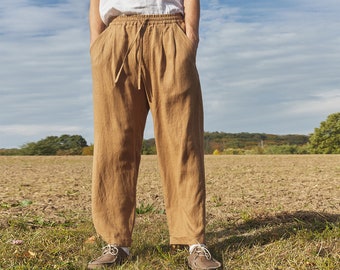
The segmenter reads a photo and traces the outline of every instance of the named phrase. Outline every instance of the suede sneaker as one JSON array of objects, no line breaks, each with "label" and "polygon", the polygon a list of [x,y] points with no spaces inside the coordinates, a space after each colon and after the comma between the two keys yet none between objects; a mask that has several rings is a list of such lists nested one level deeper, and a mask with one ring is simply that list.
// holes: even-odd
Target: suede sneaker
[{"label": "suede sneaker", "polygon": [[221,267],[221,263],[214,259],[211,255],[207,248],[203,245],[197,245],[199,246],[195,247],[188,257],[188,264],[191,269],[196,270],[201,270],[206,269],[204,270],[213,269],[217,269]]},{"label": "suede sneaker", "polygon": [[128,254],[121,248],[114,245],[108,245],[103,248],[103,250],[102,255],[96,259],[88,263],[88,269],[100,269],[108,266],[121,265],[128,259]]}]

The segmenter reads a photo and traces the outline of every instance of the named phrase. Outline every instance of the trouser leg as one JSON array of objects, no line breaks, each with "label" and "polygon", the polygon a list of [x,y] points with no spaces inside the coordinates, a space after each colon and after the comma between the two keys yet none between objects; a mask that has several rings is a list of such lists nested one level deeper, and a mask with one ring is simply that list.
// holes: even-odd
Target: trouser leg
[{"label": "trouser leg", "polygon": [[[94,225],[97,232],[107,243],[123,246],[130,246],[135,217],[136,195],[136,185],[144,130],[147,114],[149,109],[145,92],[136,88],[137,76],[135,70],[136,51],[132,50],[125,60],[122,59],[136,31],[131,28],[127,34],[122,24],[110,26],[98,39],[91,48],[93,84],[94,119],[94,150],[92,192],[92,212]],[[122,61],[125,61],[119,80],[115,83],[115,77]]]},{"label": "trouser leg", "polygon": [[154,125],[157,150],[164,189],[166,210],[169,227],[171,244],[193,244],[205,242],[205,190],[204,167],[203,136],[203,108],[200,84],[195,62],[195,49],[178,24],[182,22],[176,22],[165,26],[154,26],[152,31],[144,33],[147,38],[145,47],[153,48],[149,55],[146,66],[149,70],[150,76],[149,80],[152,91],[150,107],[154,121]]}]

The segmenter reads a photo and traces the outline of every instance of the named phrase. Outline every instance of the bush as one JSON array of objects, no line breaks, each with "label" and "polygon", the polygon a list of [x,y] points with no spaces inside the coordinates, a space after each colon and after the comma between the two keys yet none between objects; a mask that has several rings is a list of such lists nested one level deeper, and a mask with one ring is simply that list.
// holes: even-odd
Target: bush
[{"label": "bush", "polygon": [[278,145],[276,146],[269,146],[264,148],[264,153],[267,154],[309,154],[307,145],[302,146],[294,145]]},{"label": "bush", "polygon": [[83,148],[82,151],[82,155],[93,155],[94,147],[94,146],[92,143],[91,145]]},{"label": "bush", "polygon": [[237,148],[233,149],[235,148],[227,148],[229,149],[224,149],[222,153],[222,154],[229,155],[240,155],[245,154],[245,150],[243,149]]},{"label": "bush", "polygon": [[0,149],[0,156],[9,156],[20,155],[21,153],[20,149],[14,148],[10,149]]},{"label": "bush", "polygon": [[220,151],[217,149],[216,148],[213,152],[213,155],[220,155]]}]

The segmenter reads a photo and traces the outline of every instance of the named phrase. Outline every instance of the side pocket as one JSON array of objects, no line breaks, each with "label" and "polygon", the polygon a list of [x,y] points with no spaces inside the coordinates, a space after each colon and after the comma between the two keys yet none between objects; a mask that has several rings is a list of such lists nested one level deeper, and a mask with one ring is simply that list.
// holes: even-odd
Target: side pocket
[{"label": "side pocket", "polygon": [[107,34],[109,27],[108,27],[101,33],[100,34],[92,44],[89,49],[90,53],[91,55],[92,53],[92,52],[101,39],[103,39]]},{"label": "side pocket", "polygon": [[183,21],[184,22],[179,22],[175,23],[177,31],[179,35],[185,44],[187,44],[193,51],[196,50],[194,43],[187,37],[185,27],[185,22]]}]

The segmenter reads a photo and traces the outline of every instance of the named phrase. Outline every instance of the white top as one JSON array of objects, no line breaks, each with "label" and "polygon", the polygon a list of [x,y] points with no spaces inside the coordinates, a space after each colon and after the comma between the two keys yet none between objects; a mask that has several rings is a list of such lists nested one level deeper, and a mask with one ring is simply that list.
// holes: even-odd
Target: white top
[{"label": "white top", "polygon": [[112,18],[123,14],[127,15],[136,14],[148,15],[167,14],[184,13],[183,0],[100,0],[100,15],[104,23],[108,25]]}]

